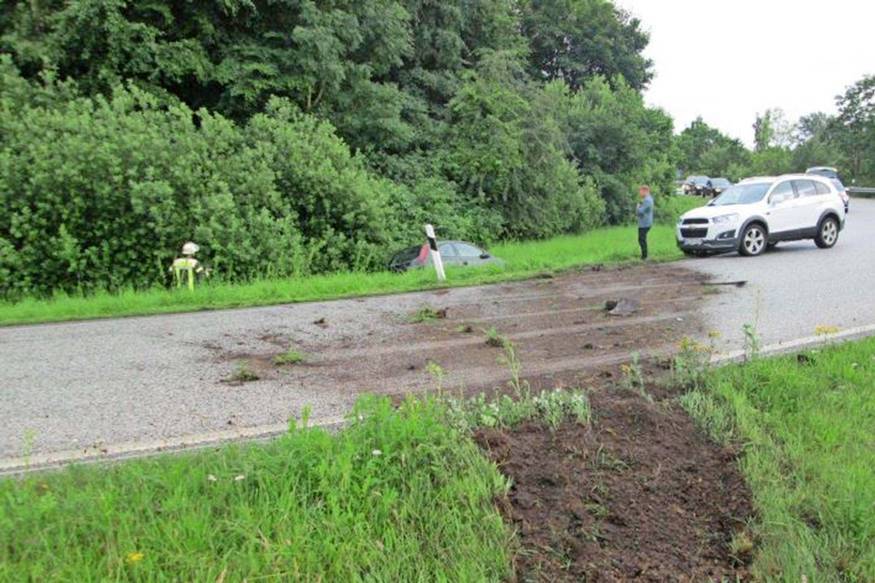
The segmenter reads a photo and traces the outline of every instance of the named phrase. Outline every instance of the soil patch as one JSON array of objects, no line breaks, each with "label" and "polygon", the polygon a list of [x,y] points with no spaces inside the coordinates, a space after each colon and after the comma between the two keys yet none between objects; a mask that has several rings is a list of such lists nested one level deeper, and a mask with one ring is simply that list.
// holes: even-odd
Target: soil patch
[{"label": "soil patch", "polygon": [[591,395],[594,418],[590,427],[567,423],[554,432],[538,424],[527,424],[509,431],[481,430],[475,435],[478,442],[514,484],[503,508],[507,518],[518,531],[521,547],[517,556],[516,577],[520,581],[669,581],[748,580],[747,556],[732,556],[731,541],[743,531],[752,513],[751,495],[737,467],[735,453],[711,442],[672,399],[654,403],[627,392],[602,388]]}]

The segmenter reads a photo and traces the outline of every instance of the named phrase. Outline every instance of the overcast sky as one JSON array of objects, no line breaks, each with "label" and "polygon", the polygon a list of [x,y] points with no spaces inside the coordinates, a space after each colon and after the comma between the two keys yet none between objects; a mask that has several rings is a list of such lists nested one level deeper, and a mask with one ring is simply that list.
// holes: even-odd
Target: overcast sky
[{"label": "overcast sky", "polygon": [[614,0],[640,18],[652,41],[646,53],[654,62],[656,76],[646,94],[647,103],[666,109],[675,119],[676,131],[681,131],[700,114],[707,123],[750,145],[753,140],[752,125],[757,114],[772,106],[784,109],[790,121],[814,111],[835,112],[835,96],[866,74],[875,74],[875,3],[871,0],[832,0],[828,2],[800,2],[796,0]]}]

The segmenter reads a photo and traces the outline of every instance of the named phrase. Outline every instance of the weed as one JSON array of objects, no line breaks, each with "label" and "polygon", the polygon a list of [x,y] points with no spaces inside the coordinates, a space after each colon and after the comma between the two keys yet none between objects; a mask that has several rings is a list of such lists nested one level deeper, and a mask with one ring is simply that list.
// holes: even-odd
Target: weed
[{"label": "weed", "polygon": [[411,323],[423,323],[432,322],[441,319],[445,319],[447,315],[446,309],[436,310],[428,306],[425,306],[420,309],[409,316],[407,320]]},{"label": "weed", "polygon": [[507,338],[501,334],[493,327],[483,330],[484,335],[486,339],[486,345],[494,347],[504,347],[510,342]]},{"label": "weed", "polygon": [[751,361],[755,359],[759,356],[761,349],[761,341],[755,325],[748,323],[742,326],[744,337],[744,352],[746,361]]},{"label": "weed", "polygon": [[818,325],[815,329],[815,335],[820,336],[827,336],[836,334],[840,332],[840,328],[836,326],[830,325]]},{"label": "weed", "polygon": [[685,336],[678,345],[679,352],[672,358],[670,383],[673,387],[688,390],[692,390],[702,387],[706,381],[710,369],[711,359],[714,351],[713,340],[711,345],[704,345]]},{"label": "weed", "polygon": [[253,371],[249,362],[245,361],[241,361],[237,366],[233,374],[229,379],[230,382],[240,383],[244,383],[256,381],[260,378],[255,371]]},{"label": "weed", "polygon": [[621,387],[627,390],[635,393],[652,403],[654,398],[646,391],[645,381],[639,353],[635,352],[631,355],[631,363],[621,365],[621,372],[622,376],[621,383]]},{"label": "weed", "polygon": [[463,325],[459,325],[456,329],[456,332],[464,334],[470,334],[474,332],[474,327],[469,324],[461,324]]},{"label": "weed", "polygon": [[276,366],[283,366],[299,364],[305,362],[306,357],[302,352],[292,349],[290,349],[285,352],[274,357],[273,361]]}]

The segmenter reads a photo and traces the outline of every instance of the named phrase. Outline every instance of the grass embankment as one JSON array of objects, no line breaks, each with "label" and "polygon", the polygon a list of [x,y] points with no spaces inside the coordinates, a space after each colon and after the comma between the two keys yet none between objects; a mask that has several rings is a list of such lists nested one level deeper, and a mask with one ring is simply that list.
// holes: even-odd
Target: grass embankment
[{"label": "grass embankment", "polygon": [[363,402],[349,427],[335,436],[321,429],[297,430],[269,444],[224,448],[220,451],[133,461],[106,468],[82,467],[44,476],[0,482],[0,581],[178,580],[183,581],[297,580],[306,581],[427,581],[500,580],[510,572],[511,535],[494,506],[494,499],[505,492],[508,484],[465,433],[447,428],[444,408],[429,400],[410,401],[396,411],[386,399]]},{"label": "grass embankment", "polygon": [[754,361],[712,372],[705,390],[690,393],[682,399],[687,409],[706,426],[716,439],[743,445],[742,468],[753,491],[759,519],[754,531],[756,546],[755,573],[760,580],[805,581],[875,581],[875,338],[800,355]]},{"label": "grass embankment", "polygon": [[[161,289],[75,296],[60,295],[50,300],[28,299],[15,303],[0,303],[0,325],[24,324],[125,316],[145,315],[323,300],[430,289],[445,286],[465,286],[523,279],[544,271],[558,271],[592,264],[633,262],[638,258],[637,233],[632,227],[603,228],[580,236],[565,236],[544,241],[503,243],[490,249],[492,253],[506,261],[506,266],[471,269],[448,269],[448,283],[439,285],[432,270],[419,270],[401,274],[387,272],[367,273],[344,273],[296,278],[262,280],[244,284],[202,284],[194,291]],[[675,246],[673,227],[657,225],[650,234],[650,253],[653,260],[668,261],[683,257]],[[677,212],[687,207],[702,204],[701,200],[690,197],[679,200]]]},{"label": "grass embankment", "polygon": [[74,467],[57,473],[0,481],[0,581],[180,580],[185,581],[298,580],[305,581],[498,581],[510,577],[515,540],[494,504],[508,492],[509,483],[471,440],[471,429],[481,426],[508,426],[534,418],[554,427],[566,418],[589,423],[589,402],[582,392],[558,391],[535,397],[525,391],[520,399],[458,401],[426,397],[409,399],[396,410],[386,398],[364,397],[350,415],[348,427],[335,434],[316,428],[299,428],[270,443],[227,447],[214,451],[125,462],[109,467]]}]

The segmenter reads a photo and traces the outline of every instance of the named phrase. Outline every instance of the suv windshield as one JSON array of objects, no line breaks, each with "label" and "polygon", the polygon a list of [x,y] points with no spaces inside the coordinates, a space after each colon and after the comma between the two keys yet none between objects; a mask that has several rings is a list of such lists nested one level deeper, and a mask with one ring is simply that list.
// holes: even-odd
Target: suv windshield
[{"label": "suv windshield", "polygon": [[770,183],[755,183],[749,184],[736,185],[728,189],[722,194],[711,202],[711,206],[724,206],[756,203],[762,199],[768,191],[771,185]]},{"label": "suv windshield", "polygon": [[726,179],[712,179],[712,186],[717,187],[721,187],[725,188],[731,186],[731,183]]},{"label": "suv windshield", "polygon": [[707,183],[709,179],[708,177],[702,176],[693,176],[688,179],[688,183],[699,185],[703,185]]}]

